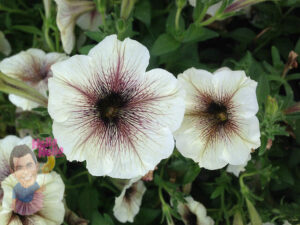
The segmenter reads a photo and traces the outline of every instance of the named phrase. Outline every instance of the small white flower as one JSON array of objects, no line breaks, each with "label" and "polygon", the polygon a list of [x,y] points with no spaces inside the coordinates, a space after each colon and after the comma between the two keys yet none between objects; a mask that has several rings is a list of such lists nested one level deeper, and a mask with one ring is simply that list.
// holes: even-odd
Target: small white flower
[{"label": "small white flower", "polygon": [[[51,65],[59,61],[61,61],[67,58],[64,54],[56,53],[49,53],[47,54],[43,51],[39,49],[28,49],[27,51],[23,51],[13,56],[4,59],[0,64],[0,70],[6,75],[20,80],[26,83],[35,89],[40,93],[46,97],[47,97],[48,83],[48,78],[52,76],[52,72],[50,70]],[[9,94],[9,99],[12,103],[24,110],[31,110],[31,109],[39,106],[38,103],[31,101],[13,94]]]},{"label": "small white flower", "polygon": [[191,196],[184,198],[188,202],[184,203],[179,203],[178,206],[178,211],[180,215],[181,215],[185,225],[214,225],[214,221],[208,216],[207,215],[205,207],[199,202],[195,201]]},{"label": "small white flower", "polygon": [[285,219],[283,225],[292,225],[286,220]]},{"label": "small white flower", "polygon": [[[75,44],[75,37],[74,30],[77,19],[84,14],[94,10],[95,8],[95,4],[93,1],[71,0],[54,0],[57,4],[58,9],[57,10],[57,17],[56,19],[58,27],[59,28],[64,51],[68,54],[70,54]],[[79,24],[85,26],[91,24],[97,24],[94,19],[96,19],[99,17],[90,17],[94,14],[87,14],[82,18],[80,19]],[[87,21],[89,16],[90,22]]]},{"label": "small white flower", "polygon": [[11,53],[11,47],[8,41],[5,37],[3,33],[3,32],[0,31],[0,52],[7,56],[8,55]]},{"label": "small white flower", "polygon": [[65,187],[63,182],[60,176],[57,173],[53,172],[49,174],[39,174],[37,177],[37,183],[41,186],[43,185],[46,189],[42,192],[43,196],[43,208],[36,213],[32,215],[25,216],[21,216],[15,212],[12,211],[12,193],[14,187],[18,182],[14,175],[12,174],[8,177],[1,183],[4,191],[4,196],[2,204],[2,208],[0,212],[0,225],[20,225],[24,224],[33,225],[61,225],[63,221],[65,211],[64,206],[62,201]]},{"label": "small white flower", "polygon": [[81,55],[76,55],[65,61],[52,65],[53,78],[49,79],[49,100],[48,109],[49,113],[54,120],[53,127],[53,133],[58,143],[63,149],[68,160],[86,161],[89,172],[96,176],[106,175],[117,178],[129,179],[146,174],[149,170],[153,170],[161,160],[170,156],[174,147],[172,132],[178,129],[183,118],[184,110],[184,92],[180,87],[176,78],[167,71],[160,69],[155,69],[145,72],[149,59],[149,52],[144,46],[137,42],[128,38],[122,42],[118,40],[116,34],[107,37],[92,49],[87,56]]},{"label": "small white flower", "polygon": [[[32,150],[32,139],[29,135],[23,138],[22,139],[16,136],[12,135],[8,135],[3,139],[0,140],[0,184],[7,177],[11,174],[10,167],[10,155],[14,147],[16,146],[25,144],[26,145]],[[1,201],[3,196],[3,192],[0,185],[0,203]]]},{"label": "small white flower", "polygon": [[142,200],[142,198],[146,190],[146,188],[143,182],[143,181],[137,179],[133,179],[129,181],[129,182],[124,188],[122,191],[120,196],[115,199],[115,204],[113,209],[114,215],[120,222],[124,223],[128,221],[128,222],[132,222],[134,221],[134,217],[138,214]]},{"label": "small white flower", "polygon": [[232,173],[237,177],[239,177],[239,175],[240,173],[245,171],[245,168],[248,162],[251,158],[251,156],[250,154],[247,160],[244,164],[238,165],[231,165],[229,164],[226,169],[227,172]]},{"label": "small white flower", "polygon": [[178,150],[186,157],[191,158],[202,167],[212,170],[222,168],[227,164],[236,165],[240,165],[246,162],[252,150],[260,147],[260,138],[259,121],[255,115],[258,110],[258,105],[256,97],[256,89],[257,83],[246,76],[244,71],[232,71],[226,67],[218,70],[213,74],[207,71],[191,68],[178,76],[178,80],[183,86],[186,91],[186,107],[185,116],[180,128],[174,134]]}]

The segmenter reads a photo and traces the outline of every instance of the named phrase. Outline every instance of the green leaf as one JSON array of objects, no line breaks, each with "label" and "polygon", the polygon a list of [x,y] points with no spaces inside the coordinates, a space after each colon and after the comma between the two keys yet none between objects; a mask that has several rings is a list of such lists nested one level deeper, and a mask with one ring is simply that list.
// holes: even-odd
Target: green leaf
[{"label": "green leaf", "polygon": [[267,75],[267,74],[262,73],[264,74],[260,74],[260,75],[257,88],[257,95],[258,101],[260,105],[266,103],[267,99],[268,94],[269,96],[270,89],[268,80]]},{"label": "green leaf", "polygon": [[192,42],[196,42],[203,41],[214,38],[219,36],[220,35],[216,32],[206,28],[202,27],[198,27],[194,24],[191,24],[188,29],[184,32],[183,43]]},{"label": "green leaf", "polygon": [[13,27],[12,25],[12,29],[19,30],[24,32],[38,35],[42,36],[43,35],[41,30],[40,30],[37,28],[33,26],[23,25],[14,25]]},{"label": "green leaf", "polygon": [[91,39],[98,42],[102,41],[105,37],[106,35],[100,31],[86,31],[85,34]]},{"label": "green leaf", "polygon": [[183,184],[185,184],[193,182],[195,179],[199,174],[201,170],[201,169],[198,164],[194,163],[196,164],[192,165],[186,173],[183,179]]},{"label": "green leaf", "polygon": [[223,191],[224,193],[224,187],[222,186],[218,186],[213,192],[210,197],[212,199],[214,199],[218,197],[222,194]]},{"label": "green leaf", "polygon": [[272,56],[272,61],[274,66],[281,65],[283,64],[281,60],[280,59],[280,55],[278,49],[274,46],[273,45],[271,50]]},{"label": "green leaf", "polygon": [[244,27],[240,28],[238,28],[230,32],[226,33],[225,37],[229,37],[242,43],[244,43],[248,44],[252,42],[256,35],[255,32],[248,28]]},{"label": "green leaf", "polygon": [[248,210],[251,223],[251,224],[256,225],[262,225],[262,221],[257,211],[250,200],[247,198],[246,197],[246,202]]},{"label": "green leaf", "polygon": [[142,0],[144,1],[140,1],[136,4],[135,9],[133,16],[145,24],[145,25],[150,26],[151,20],[151,5],[149,1],[147,0]]},{"label": "green leaf", "polygon": [[160,35],[154,43],[152,49],[151,48],[151,53],[156,56],[158,56],[175,51],[177,49],[180,47],[180,43],[173,38],[170,34],[165,34],[167,33]]},{"label": "green leaf", "polygon": [[92,225],[114,225],[114,224],[112,220],[109,215],[105,214],[102,216],[99,212],[95,211],[93,213],[91,223],[92,221]]},{"label": "green leaf", "polygon": [[95,45],[87,45],[79,49],[79,52],[82,54],[87,55],[89,52]]},{"label": "green leaf", "polygon": [[92,219],[94,209],[96,211],[99,204],[99,201],[97,189],[94,187],[87,187],[80,193],[79,198],[79,207],[85,218]]}]

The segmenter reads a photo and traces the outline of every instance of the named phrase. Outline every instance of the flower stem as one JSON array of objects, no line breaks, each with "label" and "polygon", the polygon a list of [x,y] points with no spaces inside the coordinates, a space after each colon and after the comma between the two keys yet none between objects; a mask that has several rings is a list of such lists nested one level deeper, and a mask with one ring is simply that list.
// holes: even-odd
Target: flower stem
[{"label": "flower stem", "polygon": [[1,72],[0,73],[0,91],[1,91],[8,94],[14,94],[25,98],[35,102],[45,107],[47,107],[48,103],[48,101],[46,97],[45,97],[37,91],[23,82],[10,77],[9,77]]},{"label": "flower stem", "polygon": [[183,8],[178,7],[180,8],[177,8],[177,10],[175,20],[175,27],[177,31],[178,31],[180,27],[179,26],[179,22],[182,9]]}]

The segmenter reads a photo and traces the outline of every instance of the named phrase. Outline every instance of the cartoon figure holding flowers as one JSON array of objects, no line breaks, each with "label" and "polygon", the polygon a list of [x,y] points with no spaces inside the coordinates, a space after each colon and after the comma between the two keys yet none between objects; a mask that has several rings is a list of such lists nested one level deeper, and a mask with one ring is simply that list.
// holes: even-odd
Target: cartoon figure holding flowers
[{"label": "cartoon figure holding flowers", "polygon": [[10,158],[10,163],[11,171],[19,182],[14,186],[13,191],[13,196],[12,209],[19,214],[24,215],[31,215],[40,210],[43,206],[43,195],[44,187],[39,185],[36,180],[39,167],[36,157],[34,153],[28,146],[24,145],[20,145],[15,147],[11,153]]}]

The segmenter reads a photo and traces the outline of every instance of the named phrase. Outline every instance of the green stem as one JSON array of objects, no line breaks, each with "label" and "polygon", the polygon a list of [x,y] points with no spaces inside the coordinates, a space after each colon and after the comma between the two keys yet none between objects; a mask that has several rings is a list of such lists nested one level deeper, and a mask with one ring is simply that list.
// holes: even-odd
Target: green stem
[{"label": "green stem", "polygon": [[175,20],[175,27],[177,31],[178,31],[180,27],[179,26],[179,22],[182,9],[183,8],[179,7],[177,9]]},{"label": "green stem", "polygon": [[199,25],[205,16],[208,8],[210,7],[206,4],[202,10],[199,16],[195,22],[196,25]]},{"label": "green stem", "polygon": [[29,86],[25,83],[16,79],[9,77],[1,72],[0,73],[0,91],[1,91],[8,94],[14,94],[25,98],[35,102],[45,107],[47,107],[48,103],[48,101],[46,97],[45,97],[33,88]]},{"label": "green stem", "polygon": [[45,40],[50,50],[53,52],[55,51],[54,45],[50,37],[49,36],[49,30],[48,19],[44,19],[46,20],[45,25],[44,36],[45,34]]},{"label": "green stem", "polygon": [[226,222],[227,225],[230,225],[230,223],[227,211],[225,206],[225,202],[224,191],[224,189],[221,194],[221,207],[225,218]]}]

